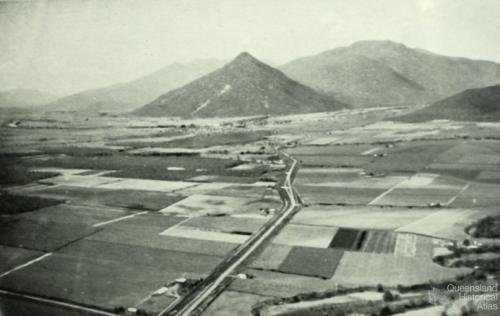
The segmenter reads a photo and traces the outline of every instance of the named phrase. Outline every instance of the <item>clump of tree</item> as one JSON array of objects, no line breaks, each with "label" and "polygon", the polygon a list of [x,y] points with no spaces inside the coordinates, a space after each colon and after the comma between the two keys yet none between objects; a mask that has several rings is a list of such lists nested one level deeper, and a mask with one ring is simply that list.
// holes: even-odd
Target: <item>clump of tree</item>
[{"label": "clump of tree", "polygon": [[500,216],[488,216],[481,219],[475,224],[468,228],[469,233],[476,238],[500,238]]}]

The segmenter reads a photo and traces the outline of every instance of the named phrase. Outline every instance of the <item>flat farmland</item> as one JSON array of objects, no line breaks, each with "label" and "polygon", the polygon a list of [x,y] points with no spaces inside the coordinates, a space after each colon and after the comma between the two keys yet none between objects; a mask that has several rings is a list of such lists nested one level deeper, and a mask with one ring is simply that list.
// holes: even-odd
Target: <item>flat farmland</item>
[{"label": "flat farmland", "polygon": [[363,188],[349,188],[321,186],[305,185],[296,185],[297,189],[300,193],[303,200],[309,204],[338,204],[365,205],[369,203],[374,199],[385,191],[385,189]]},{"label": "flat farmland", "polygon": [[392,232],[388,231],[368,231],[366,238],[360,250],[360,251],[364,252],[383,253],[393,253],[396,247],[397,235]]},{"label": "flat farmland", "polygon": [[96,229],[80,224],[74,224],[60,223],[11,218],[2,218],[0,222],[3,228],[0,232],[0,244],[8,246],[32,249],[44,251],[54,251],[74,241],[90,235],[96,232]]},{"label": "flat farmland", "polygon": [[287,224],[271,242],[277,244],[295,246],[313,247],[320,248],[328,248],[333,237],[337,231],[337,227],[311,226],[292,224]]},{"label": "flat farmland", "polygon": [[249,234],[233,233],[224,232],[207,230],[186,226],[179,225],[173,228],[167,230],[161,233],[162,236],[175,237],[180,238],[200,240],[206,241],[223,242],[228,243],[241,244],[245,242],[250,236]]},{"label": "flat farmland", "polygon": [[362,231],[354,229],[348,228],[339,228],[330,243],[328,247],[333,249],[354,250],[358,250],[360,247],[366,233]]},{"label": "flat farmland", "polygon": [[483,217],[490,215],[495,215],[499,214],[498,209],[444,209],[405,226],[400,227],[397,231],[418,234],[440,238],[457,240],[459,241],[469,237],[465,232],[465,228],[472,223]]},{"label": "flat farmland", "polygon": [[256,269],[263,270],[271,270],[278,271],[279,267],[287,257],[291,250],[292,250],[293,246],[276,244],[271,244],[266,247],[262,252],[258,254],[257,258],[250,263],[249,267]]},{"label": "flat farmland", "polygon": [[[23,166],[34,167],[51,167],[102,170],[117,170],[107,176],[122,178],[131,178],[161,180],[182,180],[202,174],[221,174],[219,173],[241,175],[241,171],[224,170],[233,167],[241,163],[231,159],[205,158],[186,156],[181,158],[174,156],[141,156],[129,155],[122,153],[114,153],[113,155],[88,157],[68,156],[54,156],[43,159],[32,159],[23,161]],[[184,171],[169,170],[168,167],[184,168]],[[244,174],[255,174],[254,171],[244,171]]]},{"label": "flat farmland", "polygon": [[277,194],[274,190],[274,185],[270,184],[271,188],[264,186],[240,185],[230,185],[221,189],[215,190],[208,193],[211,195],[227,196],[234,197],[262,197],[264,196]]},{"label": "flat farmland", "polygon": [[194,194],[176,203],[161,210],[160,212],[166,214],[172,214],[195,215],[195,216],[211,214],[230,214],[253,213],[259,212],[260,208],[268,206],[265,199],[246,197],[234,197],[198,194]]},{"label": "flat farmland", "polygon": [[5,272],[40,256],[43,255],[43,252],[34,250],[13,247],[5,246],[0,245],[0,274]]},{"label": "flat farmland", "polygon": [[[322,182],[316,183],[308,183],[305,185],[311,186],[315,186],[330,187],[334,190],[338,188],[371,189],[383,189],[387,190],[397,185],[407,178],[403,176],[388,176],[386,177],[361,177],[353,179],[344,179],[346,178],[337,179],[334,177],[332,177],[329,182],[325,177]],[[301,184],[302,181],[299,180],[298,184]]]},{"label": "flat farmland", "polygon": [[315,168],[306,167],[299,169],[296,179],[297,184],[314,184],[326,182],[338,181],[347,182],[356,180],[360,178],[359,173],[363,170],[358,168]]},{"label": "flat farmland", "polygon": [[19,158],[9,157],[4,155],[0,155],[0,164],[3,168],[0,168],[0,186],[20,185],[24,185],[34,181],[52,177],[59,175],[54,172],[33,172],[28,168],[19,164],[20,160]]},{"label": "flat farmland", "polygon": [[394,248],[394,253],[396,256],[413,257],[421,257],[429,259],[432,259],[434,252],[435,247],[434,243],[434,239],[430,237],[405,233],[396,233],[396,240]]},{"label": "flat farmland", "polygon": [[405,208],[385,208],[374,206],[344,206],[322,205],[316,205],[303,208],[292,218],[292,223],[317,226],[336,226],[349,228],[366,229],[383,229],[390,230],[399,228],[436,212],[436,209],[420,208],[415,208],[411,209]]},{"label": "flat farmland", "polygon": [[222,182],[238,184],[252,184],[259,180],[260,176],[264,174],[264,171],[260,172],[256,172],[255,177],[241,175],[241,171],[232,171],[230,170],[222,173],[226,173],[226,175],[216,175],[214,174],[210,175],[198,176],[185,179],[189,181],[200,182]]},{"label": "flat farmland", "polygon": [[69,186],[58,186],[32,192],[29,194],[32,195],[51,197],[57,199],[63,199],[72,203],[88,205],[100,205],[126,208],[143,210],[156,211],[164,208],[184,198],[183,196],[152,191],[142,190],[121,190],[98,188],[77,188]]},{"label": "flat farmland", "polygon": [[155,213],[153,214],[146,214],[108,225],[104,229],[89,237],[88,239],[99,241],[135,246],[139,246],[198,254],[205,254],[219,256],[224,256],[238,245],[234,243],[220,242],[206,240],[187,238],[159,235],[173,226],[189,219],[184,217],[168,216]]},{"label": "flat farmland", "polygon": [[202,316],[223,316],[246,315],[250,315],[251,310],[253,305],[262,300],[269,299],[269,297],[253,294],[227,290],[217,297],[215,301],[203,312]]},{"label": "flat farmland", "polygon": [[46,223],[52,223],[76,225],[82,225],[88,227],[101,223],[109,221],[134,214],[132,211],[107,207],[101,207],[65,204],[61,204],[49,207],[38,210],[37,211],[18,215],[16,218],[27,220],[31,220]]},{"label": "flat farmland", "polygon": [[9,215],[33,211],[42,208],[59,204],[63,202],[62,200],[47,198],[27,196],[16,194],[12,194],[4,191],[0,191],[0,215]]},{"label": "flat farmland", "polygon": [[251,218],[242,218],[226,216],[222,217],[208,217],[204,216],[202,217],[194,217],[182,223],[181,227],[182,226],[197,228],[204,230],[214,231],[229,232],[244,233],[249,235],[254,232],[258,230],[266,221],[265,219]]},{"label": "flat farmland", "polygon": [[421,141],[417,142],[411,142],[399,144],[395,147],[383,151],[388,155],[375,160],[366,167],[367,170],[377,172],[418,172],[422,171],[437,158],[441,154],[457,143],[458,141]]},{"label": "flat farmland", "polygon": [[355,155],[328,155],[322,156],[314,155],[295,155],[294,157],[302,164],[300,165],[319,167],[323,166],[328,167],[362,167],[372,162],[374,158],[369,156]]},{"label": "flat farmland", "polygon": [[378,145],[355,145],[347,144],[345,145],[316,146],[301,146],[293,148],[287,150],[292,156],[299,155],[316,155],[320,156],[335,155],[361,155],[366,152],[370,151],[374,153],[379,150],[384,146]]},{"label": "flat farmland", "polygon": [[164,284],[170,282],[179,277],[192,277],[197,278],[207,273],[221,260],[217,257],[182,253],[142,247],[136,247],[92,241],[80,241],[63,250],[21,270],[16,271],[2,279],[2,288],[11,290],[26,291],[32,294],[51,297],[57,297],[70,301],[112,309],[116,306],[133,306]]},{"label": "flat farmland", "polygon": [[278,268],[279,271],[288,273],[323,278],[331,278],[335,270],[343,255],[343,251],[334,249],[324,249],[308,247],[296,247],[298,246],[292,248],[285,259]]},{"label": "flat farmland", "polygon": [[253,269],[249,269],[245,271],[255,277],[252,279],[243,280],[235,279],[228,289],[248,293],[252,293],[260,295],[284,297],[290,297],[302,293],[322,291],[335,289],[337,285],[329,279],[325,280],[320,278],[294,274],[272,271],[265,271]]},{"label": "flat farmland", "polygon": [[466,189],[461,192],[458,196],[451,204],[452,207],[461,208],[479,208],[477,207],[485,208],[489,208],[498,206],[500,201],[500,197],[498,195],[500,188],[500,184],[484,183],[471,183]]},{"label": "flat farmland", "polygon": [[380,284],[390,286],[419,284],[426,283],[430,280],[437,282],[448,280],[453,280],[456,276],[468,273],[472,270],[465,268],[446,268],[436,264],[429,258],[421,258],[397,257],[397,260],[392,254],[386,254],[355,252],[345,251],[332,279],[332,281],[339,284],[366,285],[370,285],[374,286]]},{"label": "flat farmland", "polygon": [[396,188],[380,198],[371,202],[372,205],[401,206],[410,206],[425,207],[432,203],[436,204],[447,205],[456,196],[460,193],[460,189],[446,189],[426,188],[404,189]]},{"label": "flat farmland", "polygon": [[121,179],[117,181],[111,181],[96,185],[97,188],[109,189],[122,190],[146,190],[160,192],[172,192],[186,188],[191,187],[196,185],[190,182],[178,181],[150,180],[149,179]]},{"label": "flat farmland", "polygon": [[169,141],[159,142],[134,141],[125,143],[120,142],[121,145],[125,144],[132,147],[149,147],[153,146],[156,147],[179,148],[203,148],[217,146],[236,144],[245,144],[263,140],[266,136],[270,135],[270,131],[254,131],[250,132],[242,132],[222,133],[204,134],[183,138],[174,139]]},{"label": "flat farmland", "polygon": [[94,313],[73,309],[66,308],[62,307],[43,304],[36,303],[28,300],[19,298],[15,298],[11,296],[0,294],[0,311],[2,311],[2,315],[8,316],[13,315],[25,315],[48,316],[94,316]]}]

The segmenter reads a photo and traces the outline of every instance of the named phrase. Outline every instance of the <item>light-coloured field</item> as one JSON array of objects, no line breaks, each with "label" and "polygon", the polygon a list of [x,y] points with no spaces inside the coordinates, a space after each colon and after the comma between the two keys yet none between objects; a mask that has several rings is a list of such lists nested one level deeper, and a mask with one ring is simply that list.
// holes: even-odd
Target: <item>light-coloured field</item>
[{"label": "light-coloured field", "polygon": [[287,224],[273,240],[273,243],[277,244],[295,246],[299,246],[321,248],[327,248],[332,240],[337,230],[337,227],[313,226],[309,226],[297,224]]},{"label": "light-coloured field", "polygon": [[211,195],[195,194],[184,199],[159,211],[162,213],[172,213],[197,216],[211,214],[227,214],[253,212],[257,213],[264,203],[259,204],[259,200],[239,197],[232,197]]},{"label": "light-coloured field", "polygon": [[204,216],[198,217],[192,217],[182,223],[182,226],[190,227],[204,230],[225,232],[229,232],[252,233],[259,229],[267,220],[263,218],[247,218],[227,216],[220,217]]},{"label": "light-coloured field", "polygon": [[407,177],[395,176],[389,176],[382,178],[363,178],[357,179],[353,181],[327,181],[318,183],[314,183],[306,184],[309,186],[325,186],[335,188],[371,188],[388,189],[394,186],[403,181]]},{"label": "light-coloured field", "polygon": [[381,301],[382,299],[383,293],[377,292],[366,292],[362,292],[343,295],[335,296],[324,299],[315,300],[284,304],[274,305],[269,306],[261,311],[261,316],[282,315],[286,315],[287,313],[299,310],[303,310],[303,313],[307,313],[309,309],[319,308],[330,305],[335,304],[346,304],[363,301]]},{"label": "light-coloured field", "polygon": [[290,252],[293,246],[284,245],[272,244],[266,247],[250,265],[251,268],[259,269],[264,270],[277,270],[281,264],[286,258]]},{"label": "light-coloured field", "polygon": [[370,285],[382,284],[390,286],[418,284],[425,283],[431,280],[438,281],[450,280],[459,275],[467,273],[472,269],[462,268],[446,268],[433,263],[430,258],[419,258],[397,257],[391,254],[363,253],[346,251],[343,256],[331,280],[336,283],[343,284]]},{"label": "light-coloured field", "polygon": [[465,232],[465,228],[472,223],[483,217],[495,214],[499,214],[499,210],[489,209],[480,210],[466,209],[444,209],[429,215],[397,229],[398,232],[405,232],[447,239],[462,240],[466,238],[471,238]]},{"label": "light-coloured field", "polygon": [[85,172],[90,171],[90,169],[77,169],[65,168],[45,167],[39,167],[37,168],[31,168],[32,171],[37,172],[54,172],[59,173],[64,176],[77,175],[77,174]]},{"label": "light-coloured field", "polygon": [[117,178],[107,177],[103,177],[92,175],[83,176],[79,175],[71,174],[59,176],[52,178],[46,179],[39,181],[42,183],[50,183],[56,185],[61,185],[78,187],[87,188],[96,187],[102,185],[117,183],[123,181],[123,179]]},{"label": "light-coloured field", "polygon": [[165,236],[169,236],[174,237],[195,239],[222,242],[236,243],[239,244],[243,243],[251,236],[245,235],[228,233],[215,231],[203,230],[196,228],[185,226],[180,225],[175,227],[166,229],[164,232],[160,233],[160,235]]},{"label": "light-coloured field", "polygon": [[[237,279],[228,287],[233,290],[270,296],[290,297],[302,293],[313,292],[317,292],[329,290],[333,290],[337,288],[337,284],[329,280],[325,280],[313,277],[278,272],[250,269],[244,272],[246,272],[254,276],[254,279],[242,280]],[[349,283],[345,286],[349,287]]]},{"label": "light-coloured field", "polygon": [[201,314],[204,316],[223,316],[246,315],[250,315],[251,310],[252,306],[258,302],[270,298],[264,296],[253,294],[234,291],[225,291]]},{"label": "light-coloured field", "polygon": [[385,230],[395,229],[407,225],[436,212],[436,210],[423,208],[418,209],[394,208],[382,208],[371,206],[348,207],[330,206],[313,206],[302,209],[292,220],[292,223],[309,225],[324,226],[333,226],[366,229],[387,229]]},{"label": "light-coloured field", "polygon": [[212,182],[208,183],[193,183],[193,185],[188,187],[183,188],[175,192],[178,194],[188,196],[196,194],[203,194],[218,190],[220,190],[235,185],[234,183],[216,182]]},{"label": "light-coloured field", "polygon": [[190,187],[197,185],[189,182],[177,181],[146,180],[144,179],[128,179],[124,178],[119,181],[106,183],[98,186],[99,188],[116,189],[146,190],[151,191],[170,192]]}]

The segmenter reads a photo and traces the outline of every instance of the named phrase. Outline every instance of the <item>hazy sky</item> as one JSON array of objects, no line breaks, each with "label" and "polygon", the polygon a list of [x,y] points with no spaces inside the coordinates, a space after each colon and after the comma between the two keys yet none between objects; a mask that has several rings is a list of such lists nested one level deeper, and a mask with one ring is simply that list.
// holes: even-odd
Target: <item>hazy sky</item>
[{"label": "hazy sky", "polygon": [[0,4],[0,90],[15,88],[36,88],[61,95],[132,79],[160,68],[174,61],[182,62],[202,58],[230,59],[241,51],[248,51],[258,58],[280,64],[297,57],[314,54],[339,46],[344,46],[359,40],[372,39],[386,39],[444,54],[500,61],[500,1],[496,0],[190,0],[138,1],[118,0],[61,0],[53,1],[4,2]]}]

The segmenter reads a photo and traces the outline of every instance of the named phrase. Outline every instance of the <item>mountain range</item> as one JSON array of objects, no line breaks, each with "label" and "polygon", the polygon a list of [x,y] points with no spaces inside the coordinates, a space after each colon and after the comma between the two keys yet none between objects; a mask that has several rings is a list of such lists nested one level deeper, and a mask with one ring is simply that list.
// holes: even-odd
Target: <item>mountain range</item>
[{"label": "mountain range", "polygon": [[100,112],[128,112],[138,108],[151,101],[166,91],[179,87],[221,66],[224,62],[216,60],[208,59],[206,60],[199,60],[184,64],[178,63],[174,63],[148,75],[129,82],[107,86],[107,87],[85,91],[64,97],[46,105],[45,110],[67,111]]},{"label": "mountain range", "polygon": [[429,104],[440,99],[470,88],[477,88],[500,83],[500,64],[493,62],[443,56],[419,49],[409,48],[402,44],[389,41],[360,41],[349,46],[336,48],[313,56],[300,58],[283,65],[280,69],[288,76],[304,84],[358,107],[396,105]]},{"label": "mountain range", "polygon": [[458,121],[494,121],[498,122],[500,119],[500,85],[496,85],[477,89],[469,89],[452,96],[439,101],[429,106],[398,118],[398,120],[409,122],[418,122],[439,119],[446,119]]},{"label": "mountain range", "polygon": [[81,92],[55,100],[54,96],[33,90],[17,90],[0,93],[0,106],[23,107],[45,104],[42,109],[46,111],[74,111],[82,113],[98,113],[102,112],[131,113],[138,115],[158,115],[195,117],[301,113],[333,110],[346,107],[348,103],[353,107],[404,105],[429,105],[468,89],[475,89],[500,84],[500,63],[444,56],[389,41],[360,41],[346,47],[340,47],[315,55],[296,59],[283,65],[277,69],[259,61],[247,53],[242,54],[227,65],[217,60],[199,60],[184,64],[174,63],[148,75],[129,82]]},{"label": "mountain range", "polygon": [[215,117],[292,114],[331,111],[347,107],[347,105],[297,82],[289,78],[280,71],[261,62],[246,52],[240,54],[232,61],[223,67],[208,74],[180,88],[167,92],[137,111],[132,113],[136,115],[149,116]]}]

